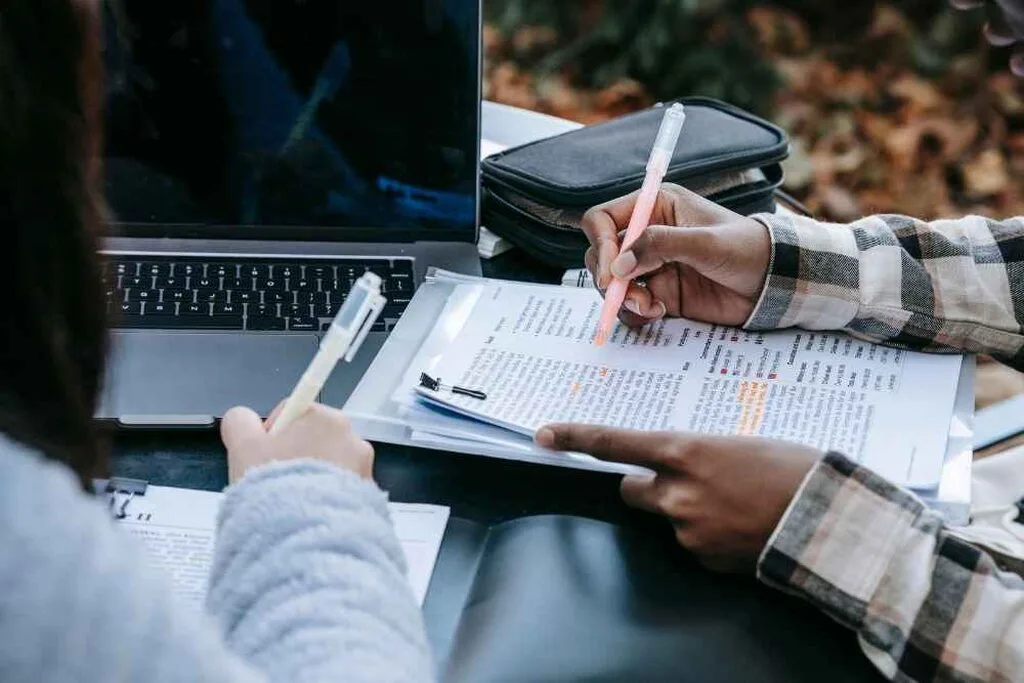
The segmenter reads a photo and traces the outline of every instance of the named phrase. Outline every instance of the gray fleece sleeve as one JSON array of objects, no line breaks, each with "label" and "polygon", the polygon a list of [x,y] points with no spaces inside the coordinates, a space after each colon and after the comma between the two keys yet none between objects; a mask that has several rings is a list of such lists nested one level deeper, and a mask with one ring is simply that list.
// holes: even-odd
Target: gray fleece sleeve
[{"label": "gray fleece sleeve", "polygon": [[144,681],[151,683],[268,683],[272,681],[428,681],[434,676],[419,610],[403,577],[401,554],[387,518],[384,495],[374,485],[323,464],[297,462],[261,468],[229,491],[224,504],[209,603],[213,618],[177,601],[165,577],[148,567],[145,552],[136,541],[112,524],[104,505],[82,493],[68,470],[0,439],[0,680],[9,683],[44,680],[53,683]]},{"label": "gray fleece sleeve", "polygon": [[208,598],[208,611],[219,619],[230,648],[277,680],[310,681],[344,680],[380,683],[433,680],[433,669],[421,615],[405,576],[405,560],[389,519],[386,496],[377,486],[350,473],[320,462],[306,461],[267,465],[248,474],[241,483],[227,490],[221,513],[215,561]]}]

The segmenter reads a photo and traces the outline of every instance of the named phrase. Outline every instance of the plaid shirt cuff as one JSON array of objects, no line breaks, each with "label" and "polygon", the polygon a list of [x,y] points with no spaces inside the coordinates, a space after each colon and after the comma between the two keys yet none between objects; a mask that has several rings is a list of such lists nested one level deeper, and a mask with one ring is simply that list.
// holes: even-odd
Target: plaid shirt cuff
[{"label": "plaid shirt cuff", "polygon": [[875,598],[896,554],[907,551],[907,544],[915,542],[914,533],[917,525],[927,526],[919,542],[933,543],[938,521],[914,495],[836,453],[828,453],[809,473],[765,548],[759,561],[758,574],[762,581],[791,593],[798,593],[849,627],[857,630],[863,626],[869,603]]},{"label": "plaid shirt cuff", "polygon": [[771,236],[772,251],[767,278],[757,305],[745,325],[746,329],[765,330],[797,326],[807,329],[845,329],[856,318],[860,301],[859,282],[859,249],[854,235],[847,226],[824,223],[801,217],[780,217],[770,213],[752,216],[767,227]]}]

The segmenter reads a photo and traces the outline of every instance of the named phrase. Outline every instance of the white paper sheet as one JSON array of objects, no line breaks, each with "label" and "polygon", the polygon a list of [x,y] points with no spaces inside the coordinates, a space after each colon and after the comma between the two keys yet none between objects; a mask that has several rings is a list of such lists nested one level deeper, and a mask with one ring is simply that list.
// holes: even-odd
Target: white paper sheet
[{"label": "white paper sheet", "polygon": [[[213,557],[217,513],[222,497],[222,493],[163,487],[149,486],[144,496],[135,496],[126,507],[127,516],[119,524],[144,542],[153,565],[170,576],[175,592],[185,601],[197,608],[202,608]],[[423,604],[449,517],[449,508],[435,505],[390,503],[389,509],[409,570],[408,579],[419,604]]]},{"label": "white paper sheet", "polygon": [[596,423],[648,430],[668,429],[774,437],[841,451],[897,483],[923,489],[937,486],[941,473],[962,357],[928,355],[881,347],[840,334],[802,331],[786,331],[763,334],[681,320],[663,321],[636,332],[618,325],[609,343],[599,348],[591,343],[602,299],[591,290],[491,283],[460,285],[458,289],[476,288],[452,299],[474,303],[442,317],[442,327],[459,326],[457,335],[440,356],[420,360],[427,365],[416,368],[439,377],[444,384],[485,391],[487,400],[416,388],[422,398],[525,435],[550,422],[566,421]]}]

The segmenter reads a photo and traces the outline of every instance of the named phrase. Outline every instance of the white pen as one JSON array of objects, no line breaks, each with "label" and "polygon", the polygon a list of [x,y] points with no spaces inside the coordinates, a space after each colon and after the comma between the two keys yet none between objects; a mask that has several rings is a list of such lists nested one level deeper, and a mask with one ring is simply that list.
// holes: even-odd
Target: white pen
[{"label": "white pen", "polygon": [[356,281],[322,341],[319,349],[286,401],[279,415],[268,431],[272,434],[281,430],[306,411],[314,402],[338,361],[344,356],[346,362],[350,362],[358,350],[388,301],[380,292],[381,278],[368,270]]}]

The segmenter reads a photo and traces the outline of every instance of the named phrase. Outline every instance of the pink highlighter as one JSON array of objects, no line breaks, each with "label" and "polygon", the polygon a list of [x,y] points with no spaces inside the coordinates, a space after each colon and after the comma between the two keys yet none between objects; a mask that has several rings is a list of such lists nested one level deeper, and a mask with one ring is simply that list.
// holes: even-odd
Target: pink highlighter
[{"label": "pink highlighter", "polygon": [[[683,105],[676,103],[668,108],[661,123],[646,169],[646,174],[632,213],[625,236],[620,247],[620,253],[629,249],[649,223],[662,181],[666,174],[677,144],[686,117]],[[594,341],[599,346],[603,345],[609,337],[619,310],[623,304],[630,280],[615,277],[606,289],[602,311]]]}]

